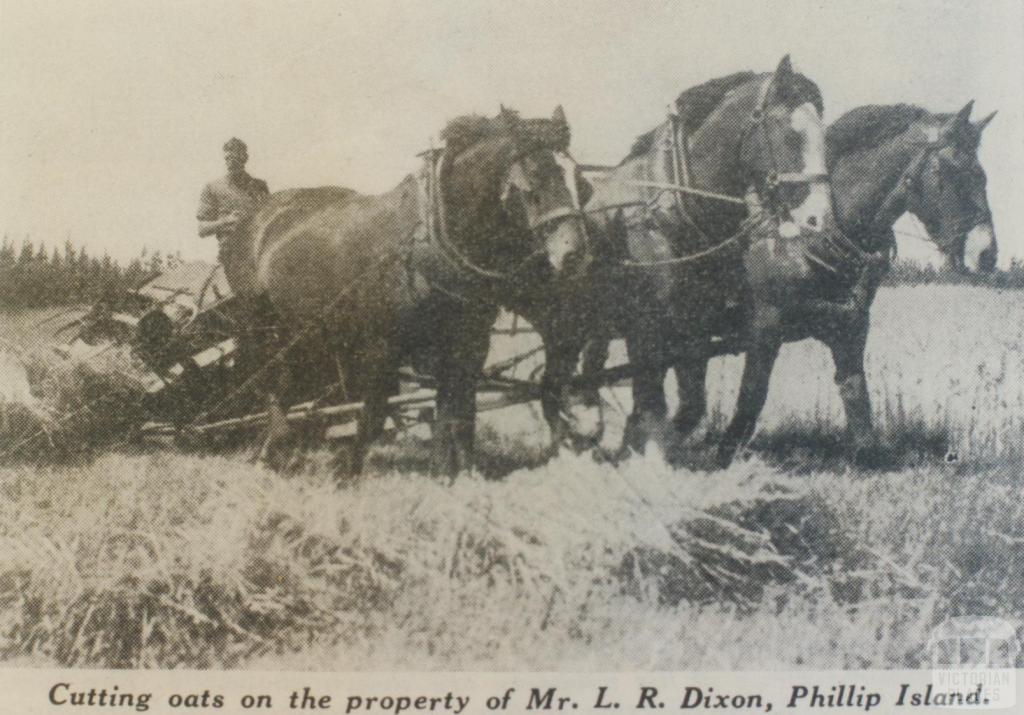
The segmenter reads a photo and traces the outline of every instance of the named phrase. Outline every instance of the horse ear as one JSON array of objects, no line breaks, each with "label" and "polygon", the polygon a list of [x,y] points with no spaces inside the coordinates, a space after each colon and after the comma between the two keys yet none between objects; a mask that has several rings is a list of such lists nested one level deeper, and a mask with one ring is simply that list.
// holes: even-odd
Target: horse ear
[{"label": "horse ear", "polygon": [[554,138],[555,144],[558,149],[562,151],[567,151],[571,140],[571,135],[569,126],[562,106],[558,105],[555,109],[552,116],[552,121],[556,129],[556,134]]},{"label": "horse ear", "polygon": [[566,116],[563,108],[560,103],[555,109],[552,115],[552,121],[556,123],[556,124],[565,125],[567,124]]},{"label": "horse ear", "polygon": [[963,106],[956,116],[956,122],[961,126],[968,124],[970,120],[970,116],[974,105],[974,100],[972,99]]},{"label": "horse ear", "polygon": [[786,54],[779,62],[774,74],[776,83],[780,86],[784,86],[792,76],[794,72],[793,71],[790,55]]},{"label": "horse ear", "polygon": [[979,135],[998,113],[998,111],[994,111],[981,120],[977,122],[973,125]]},{"label": "horse ear", "polygon": [[973,108],[974,100],[971,100],[958,111],[956,115],[949,119],[943,129],[943,135],[947,137],[954,137],[963,136],[966,130],[970,128],[970,114]]}]

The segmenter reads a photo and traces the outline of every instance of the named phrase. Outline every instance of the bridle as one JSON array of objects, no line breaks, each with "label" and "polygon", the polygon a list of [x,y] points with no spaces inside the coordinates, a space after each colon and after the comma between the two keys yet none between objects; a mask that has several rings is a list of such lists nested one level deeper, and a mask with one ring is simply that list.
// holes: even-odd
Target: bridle
[{"label": "bridle", "polygon": [[[922,181],[925,167],[931,158],[948,146],[947,142],[937,139],[924,143],[904,170],[883,201],[875,216],[874,222],[890,225],[908,208],[911,199],[915,193],[920,196],[919,186]],[[930,235],[930,239],[939,250],[947,253],[953,249],[957,240],[944,240],[935,235]],[[987,217],[979,210],[974,225],[983,223]],[[891,237],[890,246],[895,244],[895,237]]]},{"label": "bridle", "polygon": [[[444,161],[444,149],[426,151],[426,189],[428,208],[426,227],[427,239],[438,247],[440,256],[455,268],[491,282],[501,282],[515,285],[522,271],[547,250],[545,246],[541,246],[529,253],[508,272],[498,271],[481,266],[463,252],[450,240],[444,199],[442,170],[444,166],[453,164],[460,154],[454,153],[448,161]],[[533,236],[544,235],[560,222],[574,218],[585,221],[585,214],[579,203],[578,192],[569,192],[573,199],[572,205],[557,207],[527,221],[527,229]],[[547,147],[536,146],[512,156],[505,178],[523,161],[534,154],[542,152],[555,154],[555,150]],[[502,211],[506,210],[502,199]],[[569,180],[577,181],[575,176]]]},{"label": "bridle", "polygon": [[905,210],[910,197],[922,179],[923,169],[927,160],[936,152],[942,148],[942,144],[936,141],[925,143],[904,170],[886,196],[875,215],[875,222],[882,221],[894,221],[898,218],[897,211],[902,214]]},{"label": "bridle", "polygon": [[772,204],[779,188],[784,185],[810,185],[821,182],[828,182],[829,178],[828,173],[806,172],[782,172],[778,170],[778,162],[769,133],[767,122],[768,108],[767,104],[770,91],[774,85],[775,75],[773,74],[765,80],[761,87],[757,104],[750,116],[748,125],[741,137],[739,151],[741,156],[749,135],[756,131],[760,133],[769,158],[770,169],[760,183],[760,187],[752,187],[757,197],[757,205],[761,207]]},{"label": "bridle", "polygon": [[[745,241],[753,230],[768,221],[779,220],[780,209],[765,210],[766,206],[774,206],[778,188],[783,185],[811,185],[829,180],[828,173],[783,172],[778,170],[778,162],[773,149],[767,122],[769,97],[775,78],[774,73],[762,82],[755,106],[739,139],[738,155],[741,164],[744,150],[751,135],[758,131],[767,149],[770,171],[742,197],[711,191],[693,186],[689,179],[692,174],[688,165],[688,154],[685,150],[686,137],[682,137],[682,149],[674,115],[669,116],[669,138],[671,146],[673,182],[630,180],[623,183],[630,186],[658,190],[652,200],[626,202],[590,209],[585,213],[601,213],[631,207],[644,208],[642,220],[653,211],[665,192],[673,193],[676,198],[674,204],[682,219],[694,229],[708,247],[696,252],[668,259],[648,261],[622,261],[623,265],[629,267],[652,267],[688,263],[709,257],[736,243]],[[736,232],[716,242],[701,227],[696,219],[686,210],[682,197],[689,195],[745,207],[749,213]]]},{"label": "bridle", "polygon": [[[580,203],[577,192],[569,191],[572,198],[571,205],[557,207],[549,210],[539,216],[527,220],[527,229],[536,234],[542,234],[548,232],[554,225],[572,217],[584,222],[586,215]],[[513,167],[534,154],[542,152],[556,154],[561,153],[576,164],[567,151],[560,152],[542,147],[536,147],[514,156],[509,171],[511,172]],[[567,180],[577,181],[576,176],[567,177]]]}]

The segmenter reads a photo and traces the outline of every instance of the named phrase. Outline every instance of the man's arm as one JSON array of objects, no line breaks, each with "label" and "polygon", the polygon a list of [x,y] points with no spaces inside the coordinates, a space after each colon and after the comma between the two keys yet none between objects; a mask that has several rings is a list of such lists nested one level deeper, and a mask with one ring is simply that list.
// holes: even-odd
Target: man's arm
[{"label": "man's arm", "polygon": [[218,216],[219,210],[216,196],[209,184],[202,191],[197,212],[198,228],[198,236],[205,237],[224,232],[229,232],[234,229],[240,219],[235,211],[225,216]]},{"label": "man's arm", "polygon": [[205,237],[223,232],[229,232],[235,229],[238,223],[239,219],[237,212],[233,212],[222,218],[208,221],[199,220],[198,225],[198,236]]}]

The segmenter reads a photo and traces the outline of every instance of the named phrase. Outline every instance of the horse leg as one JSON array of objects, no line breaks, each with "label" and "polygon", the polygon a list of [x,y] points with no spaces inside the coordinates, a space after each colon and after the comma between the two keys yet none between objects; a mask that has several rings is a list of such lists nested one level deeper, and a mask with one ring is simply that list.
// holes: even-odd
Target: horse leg
[{"label": "horse leg", "polygon": [[629,449],[642,453],[649,439],[663,440],[666,432],[667,405],[664,390],[664,381],[667,370],[662,359],[663,347],[655,331],[639,335],[635,334],[628,336],[626,341],[629,360],[634,367],[632,381],[633,409],[626,422],[619,454],[624,455]]},{"label": "horse leg", "polygon": [[578,453],[600,442],[602,424],[599,395],[588,397],[585,393],[578,400],[568,384],[572,377],[583,345],[583,338],[567,341],[545,336],[545,368],[541,386],[541,400],[542,410],[551,431],[552,450],[556,451],[563,443],[568,443]]},{"label": "horse leg", "polygon": [[820,337],[830,349],[835,367],[835,379],[844,406],[847,438],[851,456],[855,461],[868,456],[874,451],[876,441],[872,423],[872,410],[865,376],[864,357],[869,324],[868,314],[860,311],[844,324]]},{"label": "horse leg", "polygon": [[848,449],[853,460],[860,461],[876,453],[877,439],[872,423],[872,410],[865,377],[864,358],[870,323],[870,308],[878,287],[888,268],[888,261],[883,257],[873,255],[863,270],[846,304],[822,304],[814,316],[817,322],[816,337],[830,349],[835,367],[835,379],[844,406]]},{"label": "horse leg", "polygon": [[677,391],[679,402],[679,407],[673,419],[675,430],[680,439],[687,437],[698,425],[706,413],[706,377],[709,358],[703,347],[699,345],[700,349],[686,349],[684,356],[673,365],[677,381]]},{"label": "horse leg", "polygon": [[724,434],[717,453],[717,462],[722,469],[728,467],[738,450],[752,435],[758,418],[766,400],[772,370],[782,344],[779,313],[775,308],[756,309],[751,324],[751,329],[735,414]]},{"label": "horse leg", "polygon": [[589,406],[600,407],[601,403],[600,392],[600,385],[597,378],[601,371],[606,365],[609,356],[610,336],[600,334],[590,338],[585,345],[582,352],[581,372],[584,382],[582,393],[583,403]]},{"label": "horse leg", "polygon": [[388,408],[388,397],[398,392],[397,366],[392,347],[383,339],[374,341],[360,352],[355,372],[358,394],[362,395],[363,409],[357,419],[357,431],[350,453],[351,462],[350,466],[352,474],[360,474],[363,469],[366,452],[371,444],[382,435]]},{"label": "horse leg", "polygon": [[267,424],[259,454],[259,460],[275,471],[283,471],[289,465],[293,451],[292,439],[293,433],[287,422],[286,412],[282,407],[276,393],[272,392],[267,395]]},{"label": "horse leg", "polygon": [[292,386],[291,366],[274,363],[266,366],[267,374],[265,382],[267,425],[258,459],[276,471],[282,471],[296,467],[301,450],[299,433],[287,421],[287,410],[281,399],[288,400]]},{"label": "horse leg", "polygon": [[266,405],[267,423],[257,459],[277,471],[282,471],[291,465],[296,446],[295,433],[287,421],[286,412],[281,400],[287,400],[291,384],[289,365],[280,362],[287,357],[275,359],[276,348],[284,338],[275,339],[278,330],[283,328],[279,323],[276,312],[268,296],[262,294],[257,297],[243,297],[247,328],[240,337],[239,364],[243,381],[254,380],[261,386]]},{"label": "horse leg", "polygon": [[449,322],[437,368],[437,389],[432,462],[432,473],[445,474],[454,478],[460,471],[472,469],[476,410],[476,385],[489,350],[490,330],[497,316],[497,309],[473,310],[460,305],[451,310],[460,312],[459,319]]}]

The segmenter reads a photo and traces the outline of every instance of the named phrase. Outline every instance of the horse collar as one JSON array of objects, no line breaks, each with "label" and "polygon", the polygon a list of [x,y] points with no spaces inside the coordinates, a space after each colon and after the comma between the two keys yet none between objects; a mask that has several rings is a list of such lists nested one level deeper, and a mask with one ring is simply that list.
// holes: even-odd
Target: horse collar
[{"label": "horse collar", "polygon": [[[420,199],[420,221],[424,231],[426,242],[437,247],[439,256],[459,272],[469,274],[476,279],[483,279],[490,283],[513,284],[522,267],[534,256],[536,252],[530,256],[508,273],[492,270],[481,266],[463,252],[450,240],[443,187],[445,160],[447,149],[432,149],[420,154],[424,159],[424,165],[416,176]],[[582,210],[575,206],[571,208],[555,209],[540,217],[530,227],[532,232],[546,225],[570,216],[583,216]],[[520,158],[531,152],[525,152]]]}]

